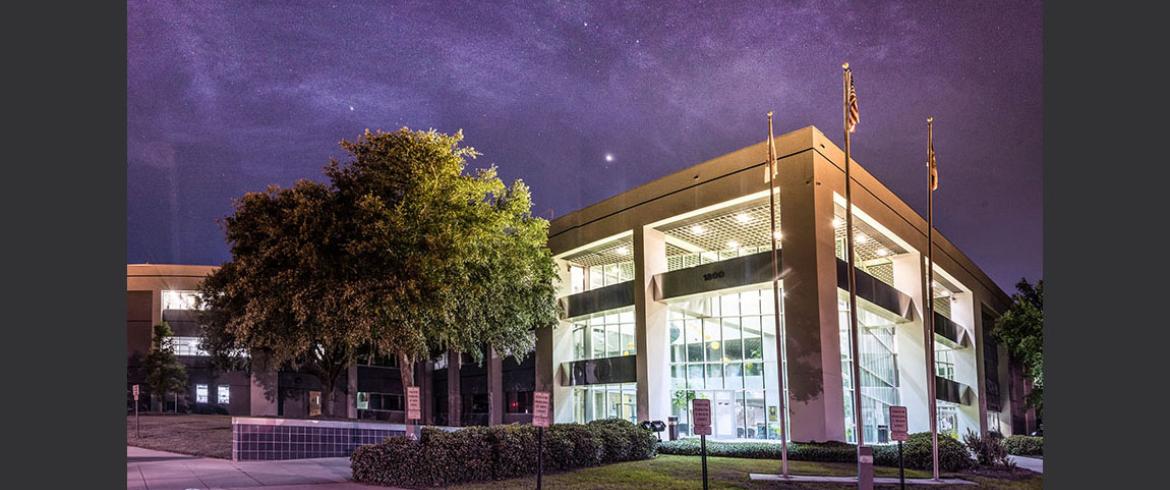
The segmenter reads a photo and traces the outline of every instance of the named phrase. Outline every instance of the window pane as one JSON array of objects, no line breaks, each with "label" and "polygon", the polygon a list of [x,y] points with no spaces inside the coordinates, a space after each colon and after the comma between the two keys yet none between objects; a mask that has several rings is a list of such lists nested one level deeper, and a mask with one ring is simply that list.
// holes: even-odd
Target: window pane
[{"label": "window pane", "polygon": [[208,385],[204,384],[197,384],[196,387],[196,403],[208,403]]},{"label": "window pane", "polygon": [[217,402],[220,404],[230,404],[230,386],[220,385],[217,388]]},{"label": "window pane", "polygon": [[706,388],[711,389],[719,389],[723,388],[722,379],[722,371],[723,369],[722,364],[712,363],[707,365],[707,384]]}]

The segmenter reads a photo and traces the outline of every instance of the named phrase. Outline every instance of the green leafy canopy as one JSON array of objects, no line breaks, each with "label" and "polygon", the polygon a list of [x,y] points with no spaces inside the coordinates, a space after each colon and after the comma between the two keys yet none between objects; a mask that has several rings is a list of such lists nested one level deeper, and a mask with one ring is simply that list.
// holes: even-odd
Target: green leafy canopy
[{"label": "green leafy canopy", "polygon": [[531,194],[521,180],[505,186],[494,167],[467,172],[467,161],[478,155],[473,148],[461,146],[463,135],[404,129],[392,132],[367,131],[356,140],[340,143],[351,159],[331,162],[324,170],[330,184],[301,180],[288,190],[276,187],[243,196],[224,223],[233,258],[204,282],[206,347],[215,354],[240,349],[264,352],[268,359],[279,364],[292,363],[333,377],[360,353],[397,356],[405,367],[451,348],[480,358],[480,346],[523,355],[535,344],[532,330],[556,324],[555,267],[547,243],[548,221],[531,215]]},{"label": "green leafy canopy", "polygon": [[1021,361],[1026,372],[1033,382],[1032,390],[1028,397],[1028,404],[1040,411],[1043,407],[1043,338],[1044,316],[1043,306],[1044,292],[1043,279],[1033,285],[1023,279],[1017,285],[1017,294],[1013,294],[1013,303],[1007,312],[996,321],[993,335],[1007,346],[1013,356]]}]

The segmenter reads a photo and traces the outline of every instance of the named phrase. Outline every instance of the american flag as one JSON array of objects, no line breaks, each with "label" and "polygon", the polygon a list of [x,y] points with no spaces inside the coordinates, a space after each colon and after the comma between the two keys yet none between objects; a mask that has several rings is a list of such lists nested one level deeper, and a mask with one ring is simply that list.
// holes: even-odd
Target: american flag
[{"label": "american flag", "polygon": [[855,132],[855,129],[859,121],[859,113],[858,102],[852,74],[850,70],[848,78],[849,82],[847,101],[848,106],[847,125],[847,131],[850,133]]},{"label": "american flag", "polygon": [[928,160],[930,180],[931,187],[931,191],[937,190],[938,186],[938,176],[935,151],[933,145],[933,139],[931,136],[928,151]]}]

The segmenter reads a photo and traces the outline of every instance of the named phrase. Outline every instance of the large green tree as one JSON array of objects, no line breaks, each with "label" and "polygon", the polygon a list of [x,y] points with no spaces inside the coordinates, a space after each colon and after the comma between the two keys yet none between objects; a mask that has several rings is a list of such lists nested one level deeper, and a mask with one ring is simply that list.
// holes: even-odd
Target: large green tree
[{"label": "large green tree", "polygon": [[173,332],[167,321],[153,326],[153,333],[151,349],[144,360],[144,367],[146,374],[146,381],[153,394],[161,397],[164,406],[166,395],[182,392],[187,388],[187,374],[184,366],[178,360],[174,352],[173,339]]},{"label": "large green tree", "polygon": [[1017,285],[1017,293],[1012,296],[1013,302],[1008,311],[997,320],[994,329],[994,336],[1006,345],[1014,358],[1021,362],[1026,374],[1032,381],[1032,389],[1027,398],[1028,404],[1039,411],[1043,410],[1043,338],[1044,316],[1043,308],[1044,290],[1043,279],[1033,285],[1024,278]]},{"label": "large green tree", "polygon": [[[554,290],[555,266],[547,246],[547,221],[531,215],[531,195],[520,180],[507,187],[493,168],[467,171],[467,161],[478,156],[474,149],[461,145],[462,135],[404,129],[395,132],[367,131],[355,141],[340,144],[351,158],[331,161],[325,170],[329,185],[301,180],[289,189],[271,187],[265,192],[245,195],[224,223],[233,258],[203,283],[205,347],[221,360],[229,360],[243,350],[277,365],[290,365],[316,373],[326,394],[360,351],[397,357],[404,386],[414,386],[413,364],[451,348],[480,358],[480,348],[487,344],[498,351],[522,355],[534,346],[533,329],[556,324]],[[326,402],[322,413],[330,416],[333,406]]]}]

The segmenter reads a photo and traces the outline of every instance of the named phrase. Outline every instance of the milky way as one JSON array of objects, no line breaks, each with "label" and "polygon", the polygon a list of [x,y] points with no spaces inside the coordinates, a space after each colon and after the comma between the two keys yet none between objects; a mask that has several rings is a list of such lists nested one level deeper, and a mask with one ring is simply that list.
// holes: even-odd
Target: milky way
[{"label": "milky way", "polygon": [[936,226],[1008,291],[1021,276],[1034,280],[1042,276],[1042,8],[1037,2],[669,2],[670,8],[640,7],[618,2],[349,3],[197,2],[130,1],[128,11],[128,262],[219,264],[229,256],[218,220],[230,212],[233,198],[271,184],[288,185],[300,178],[320,180],[329,157],[342,157],[337,141],[355,138],[363,129],[432,128],[445,132],[464,131],[467,143],[483,153],[473,166],[497,165],[504,179],[523,178],[533,189],[538,215],[555,217],[702,161],[765,139],[767,110],[775,110],[777,135],[812,124],[840,142],[840,64],[847,59],[854,69],[862,117],[853,144],[857,160],[921,213],[925,208],[925,117],[934,116],[941,185],[936,195]]}]

